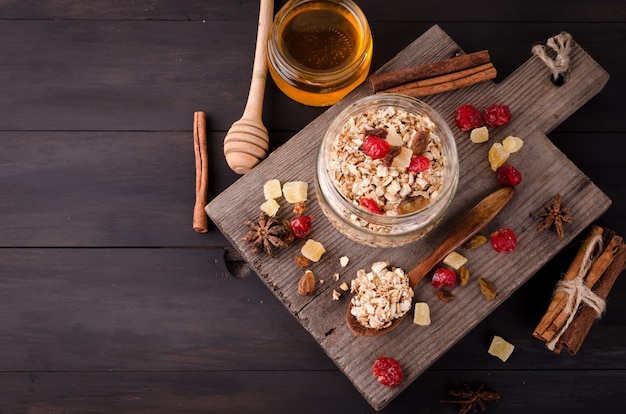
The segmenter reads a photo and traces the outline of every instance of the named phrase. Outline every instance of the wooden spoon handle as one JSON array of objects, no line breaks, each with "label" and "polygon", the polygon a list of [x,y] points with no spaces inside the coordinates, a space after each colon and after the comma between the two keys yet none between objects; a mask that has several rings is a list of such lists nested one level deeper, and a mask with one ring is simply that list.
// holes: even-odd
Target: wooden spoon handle
[{"label": "wooden spoon handle", "polygon": [[514,189],[511,187],[502,187],[487,196],[472,208],[459,222],[440,245],[408,274],[410,286],[415,288],[421,279],[438,263],[449,253],[461,245],[479,231],[494,218],[497,214],[508,202],[514,194]]}]

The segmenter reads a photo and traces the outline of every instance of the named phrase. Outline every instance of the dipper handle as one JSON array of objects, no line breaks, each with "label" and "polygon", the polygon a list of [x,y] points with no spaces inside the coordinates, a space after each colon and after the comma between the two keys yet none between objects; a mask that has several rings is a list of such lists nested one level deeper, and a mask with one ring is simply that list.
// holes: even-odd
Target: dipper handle
[{"label": "dipper handle", "polygon": [[248,98],[242,117],[231,126],[224,140],[224,152],[227,163],[232,170],[240,174],[245,174],[266,157],[269,150],[269,139],[267,130],[262,121],[262,111],[265,86],[267,75],[267,47],[268,37],[273,19],[273,11],[274,7],[273,0],[261,0],[260,5],[259,20],[252,76]]}]

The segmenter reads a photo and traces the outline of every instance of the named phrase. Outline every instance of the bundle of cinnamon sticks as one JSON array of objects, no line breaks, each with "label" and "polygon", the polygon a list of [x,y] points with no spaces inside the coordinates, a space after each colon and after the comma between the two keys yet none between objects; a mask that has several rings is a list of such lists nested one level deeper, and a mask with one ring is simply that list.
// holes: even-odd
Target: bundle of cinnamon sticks
[{"label": "bundle of cinnamon sticks", "polygon": [[456,56],[452,58],[405,68],[391,72],[374,75],[370,77],[370,86],[373,93],[382,92],[403,94],[417,98],[458,89],[495,78],[497,74],[495,67],[490,61],[490,56],[487,50]]},{"label": "bundle of cinnamon sticks", "polygon": [[594,225],[584,240],[569,268],[557,285],[551,301],[545,314],[533,332],[533,336],[544,341],[547,348],[558,354],[562,349],[566,349],[570,355],[576,355],[595,321],[600,318],[605,308],[605,301],[617,278],[626,267],[626,245],[622,237],[616,234],[613,230]]}]

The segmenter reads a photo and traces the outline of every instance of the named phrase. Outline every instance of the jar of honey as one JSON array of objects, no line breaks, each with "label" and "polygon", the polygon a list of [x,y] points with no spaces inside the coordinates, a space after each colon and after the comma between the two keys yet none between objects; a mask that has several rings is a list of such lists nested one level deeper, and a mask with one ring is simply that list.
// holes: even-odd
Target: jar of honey
[{"label": "jar of honey", "polygon": [[328,106],[337,102],[365,80],[369,72],[372,57],[373,43],[369,25],[365,16],[359,7],[351,0],[290,0],[279,10],[274,19],[268,41],[268,66],[271,77],[282,92],[295,101],[309,106]]}]

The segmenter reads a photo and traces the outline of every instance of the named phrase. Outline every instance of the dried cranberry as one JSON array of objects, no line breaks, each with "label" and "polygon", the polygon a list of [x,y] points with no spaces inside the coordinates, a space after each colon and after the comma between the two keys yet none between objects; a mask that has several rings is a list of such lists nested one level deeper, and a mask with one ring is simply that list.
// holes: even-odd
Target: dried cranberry
[{"label": "dried cranberry", "polygon": [[514,250],[517,245],[517,239],[515,234],[512,230],[507,228],[504,228],[500,230],[491,234],[491,241],[493,249],[497,252],[510,252]]},{"label": "dried cranberry", "polygon": [[431,165],[431,160],[423,155],[419,155],[411,158],[410,164],[407,169],[408,171],[413,173],[417,173],[428,170]]},{"label": "dried cranberry", "polygon": [[457,274],[451,269],[442,267],[436,269],[432,277],[431,283],[437,290],[444,286],[447,287],[452,287],[456,285],[457,279]]},{"label": "dried cranberry", "polygon": [[471,105],[467,104],[458,108],[455,113],[455,120],[457,125],[461,130],[466,131],[476,128],[480,127],[482,124],[482,117],[480,113],[477,108]]},{"label": "dried cranberry", "polygon": [[376,201],[370,198],[368,198],[364,197],[359,200],[359,205],[369,211],[376,214],[382,214],[382,212]]},{"label": "dried cranberry", "polygon": [[378,379],[380,383],[386,386],[395,386],[401,383],[403,376],[403,371],[399,363],[395,359],[388,357],[381,357],[376,359],[373,365],[373,373]]},{"label": "dried cranberry", "polygon": [[370,157],[374,159],[379,159],[384,158],[386,154],[390,151],[391,147],[389,143],[385,140],[375,136],[369,134],[366,138],[363,144],[363,151]]},{"label": "dried cranberry", "polygon": [[499,183],[504,186],[514,187],[520,184],[522,179],[522,176],[519,170],[512,166],[508,164],[504,164],[496,170],[496,176]]},{"label": "dried cranberry", "polygon": [[502,126],[508,124],[511,118],[511,113],[510,109],[507,105],[501,104],[495,104],[486,108],[483,112],[483,117],[486,125],[491,127],[498,126]]},{"label": "dried cranberry", "polygon": [[311,230],[311,225],[313,217],[305,215],[301,215],[294,218],[290,221],[291,230],[294,236],[298,238],[305,238]]}]

